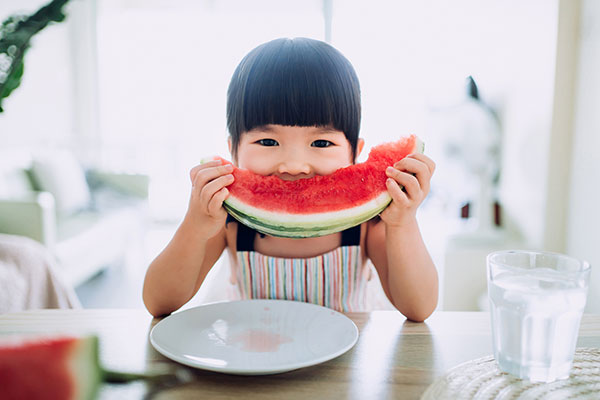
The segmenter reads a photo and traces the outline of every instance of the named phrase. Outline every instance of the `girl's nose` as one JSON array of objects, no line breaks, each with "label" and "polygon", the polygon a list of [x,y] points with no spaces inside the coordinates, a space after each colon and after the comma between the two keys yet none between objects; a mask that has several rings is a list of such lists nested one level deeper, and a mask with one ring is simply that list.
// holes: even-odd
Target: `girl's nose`
[{"label": "girl's nose", "polygon": [[287,155],[279,164],[278,169],[278,173],[281,174],[298,175],[305,174],[307,175],[311,173],[311,169],[309,164],[302,159],[299,155]]}]

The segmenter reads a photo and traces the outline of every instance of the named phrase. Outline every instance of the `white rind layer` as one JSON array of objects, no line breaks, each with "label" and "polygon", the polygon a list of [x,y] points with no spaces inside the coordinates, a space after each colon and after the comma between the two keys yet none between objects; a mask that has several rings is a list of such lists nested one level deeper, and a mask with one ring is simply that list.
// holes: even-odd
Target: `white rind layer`
[{"label": "white rind layer", "polygon": [[299,226],[302,225],[309,226],[317,224],[322,225],[328,221],[338,222],[344,220],[351,220],[369,211],[380,207],[389,203],[391,199],[390,195],[386,192],[382,192],[379,196],[361,205],[338,211],[306,214],[292,214],[285,212],[273,212],[249,206],[238,199],[231,195],[227,198],[226,203],[231,207],[243,214],[248,215],[260,220],[274,224]]},{"label": "white rind layer", "polygon": [[374,217],[387,207],[392,199],[386,190],[375,198],[361,205],[342,210],[309,214],[291,214],[283,212],[273,212],[251,207],[230,195],[225,202],[225,206],[234,218],[260,232],[275,236],[299,238],[321,236],[337,232],[357,225]]}]

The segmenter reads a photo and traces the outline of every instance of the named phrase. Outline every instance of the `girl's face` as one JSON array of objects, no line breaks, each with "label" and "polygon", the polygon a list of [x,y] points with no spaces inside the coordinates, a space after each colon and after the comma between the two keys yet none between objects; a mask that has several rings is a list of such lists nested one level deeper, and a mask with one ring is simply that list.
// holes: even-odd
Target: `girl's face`
[{"label": "girl's face", "polygon": [[[241,168],[246,169],[263,176],[274,175],[286,180],[292,180],[308,178],[318,175],[328,175],[340,168],[353,164],[351,147],[343,132],[326,127],[307,127],[272,125],[266,125],[241,134],[237,155],[236,165]],[[363,147],[364,141],[360,138],[357,145],[357,157]]]}]

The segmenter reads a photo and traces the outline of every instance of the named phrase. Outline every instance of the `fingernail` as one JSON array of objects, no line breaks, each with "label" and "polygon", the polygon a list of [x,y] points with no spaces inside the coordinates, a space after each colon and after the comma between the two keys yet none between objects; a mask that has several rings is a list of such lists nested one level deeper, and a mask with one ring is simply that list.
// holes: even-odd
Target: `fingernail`
[{"label": "fingernail", "polygon": [[390,166],[389,165],[386,169],[386,172],[390,173],[394,172],[394,168]]},{"label": "fingernail", "polygon": [[231,171],[233,170],[233,166],[231,164],[227,164],[226,163],[225,168],[227,171]]}]

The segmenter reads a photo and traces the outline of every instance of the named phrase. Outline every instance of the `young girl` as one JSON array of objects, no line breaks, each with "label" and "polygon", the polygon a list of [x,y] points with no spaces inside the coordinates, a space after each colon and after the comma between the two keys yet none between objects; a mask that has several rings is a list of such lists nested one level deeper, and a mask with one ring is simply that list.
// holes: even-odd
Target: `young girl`
[{"label": "young girl", "polygon": [[[234,180],[231,166],[212,161],[193,167],[190,173],[192,189],[187,213],[171,241],[149,266],[143,288],[144,303],[151,314],[161,316],[175,311],[192,298],[223,251],[227,249],[241,298],[279,298],[317,303],[342,311],[359,311],[367,309],[365,287],[369,278],[368,259],[374,265],[387,298],[406,317],[415,321],[424,321],[437,305],[438,287],[437,272],[422,239],[416,218],[416,210],[428,193],[435,163],[423,154],[413,154],[387,168],[387,188],[393,200],[380,216],[346,231],[317,238],[295,239],[265,236],[228,217],[222,203],[228,196],[228,187]],[[228,91],[227,112],[230,151],[235,165],[261,175],[275,175],[287,181],[328,174],[353,163],[365,144],[359,136],[361,114],[359,82],[351,64],[340,52],[324,42],[303,38],[273,40],[259,46],[246,55],[234,72]]]}]

